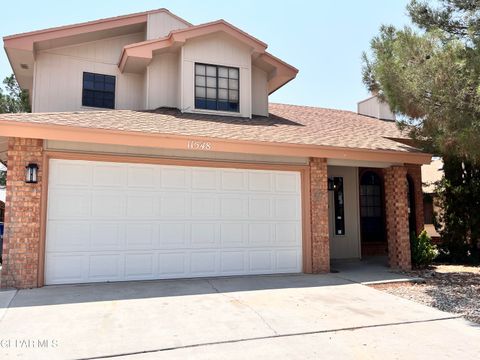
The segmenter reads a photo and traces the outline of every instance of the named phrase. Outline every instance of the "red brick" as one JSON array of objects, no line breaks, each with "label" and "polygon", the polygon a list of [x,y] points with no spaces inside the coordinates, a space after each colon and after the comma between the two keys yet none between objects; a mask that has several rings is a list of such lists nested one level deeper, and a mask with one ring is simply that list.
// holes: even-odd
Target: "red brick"
[{"label": "red brick", "polygon": [[[7,158],[8,164],[6,194],[5,225],[5,233],[3,247],[3,263],[0,287],[4,288],[8,287],[23,288],[37,287],[40,222],[41,196],[42,182],[43,140],[34,139],[9,138]],[[25,166],[29,163],[36,163],[39,167],[38,184],[25,184]]]}]

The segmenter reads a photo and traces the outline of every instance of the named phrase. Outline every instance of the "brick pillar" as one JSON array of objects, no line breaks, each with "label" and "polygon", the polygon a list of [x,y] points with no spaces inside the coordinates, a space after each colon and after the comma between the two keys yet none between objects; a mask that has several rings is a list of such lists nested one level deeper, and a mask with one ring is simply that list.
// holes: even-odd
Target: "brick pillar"
[{"label": "brick pillar", "polygon": [[[43,163],[42,165],[43,140],[19,138],[10,138],[8,143],[7,166],[6,205],[5,220],[5,228],[3,248],[3,262],[0,287],[5,288],[11,287],[20,288],[37,287],[40,233],[40,223],[42,179]],[[25,184],[25,168],[28,163],[36,163],[39,167],[38,184]]]},{"label": "brick pillar", "polygon": [[413,181],[414,189],[415,214],[416,226],[416,232],[418,236],[424,228],[424,210],[423,195],[422,182],[421,165],[415,164],[407,164],[407,173]]},{"label": "brick pillar", "polygon": [[402,166],[393,166],[384,170],[385,200],[386,223],[389,261],[390,267],[403,270],[407,270],[411,269],[411,260],[409,230],[408,203],[408,186],[406,177],[407,173],[406,167]]},{"label": "brick pillar", "polygon": [[311,230],[312,252],[312,273],[330,272],[329,230],[328,225],[328,191],[327,160],[322,158],[312,158],[310,162],[310,183],[311,187],[310,191],[311,201]]}]

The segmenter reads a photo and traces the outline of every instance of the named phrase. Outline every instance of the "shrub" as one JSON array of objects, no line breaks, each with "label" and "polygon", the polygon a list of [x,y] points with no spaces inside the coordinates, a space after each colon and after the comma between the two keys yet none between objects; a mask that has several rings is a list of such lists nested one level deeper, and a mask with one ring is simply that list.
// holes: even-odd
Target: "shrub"
[{"label": "shrub", "polygon": [[418,237],[413,232],[411,238],[411,256],[412,264],[416,267],[425,267],[431,264],[432,262],[438,254],[438,251],[436,247],[432,242],[430,237],[429,237],[424,229]]}]

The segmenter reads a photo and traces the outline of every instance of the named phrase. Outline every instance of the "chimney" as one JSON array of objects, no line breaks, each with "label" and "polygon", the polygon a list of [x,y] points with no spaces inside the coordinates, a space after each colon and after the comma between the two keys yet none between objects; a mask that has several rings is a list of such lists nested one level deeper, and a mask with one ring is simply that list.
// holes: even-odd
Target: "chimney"
[{"label": "chimney", "polygon": [[357,103],[357,114],[375,118],[382,120],[395,121],[396,119],[395,115],[390,109],[388,103],[381,101],[378,95],[373,95],[368,98]]}]

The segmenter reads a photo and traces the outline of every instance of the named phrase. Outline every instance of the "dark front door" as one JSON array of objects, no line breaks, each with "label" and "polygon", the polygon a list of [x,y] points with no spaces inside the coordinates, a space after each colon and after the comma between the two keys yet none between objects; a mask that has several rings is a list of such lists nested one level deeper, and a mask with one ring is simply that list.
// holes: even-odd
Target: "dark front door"
[{"label": "dark front door", "polygon": [[362,174],[360,181],[360,207],[361,235],[362,243],[370,242],[385,242],[384,212],[383,207],[382,185],[380,176],[372,171],[367,171]]}]

